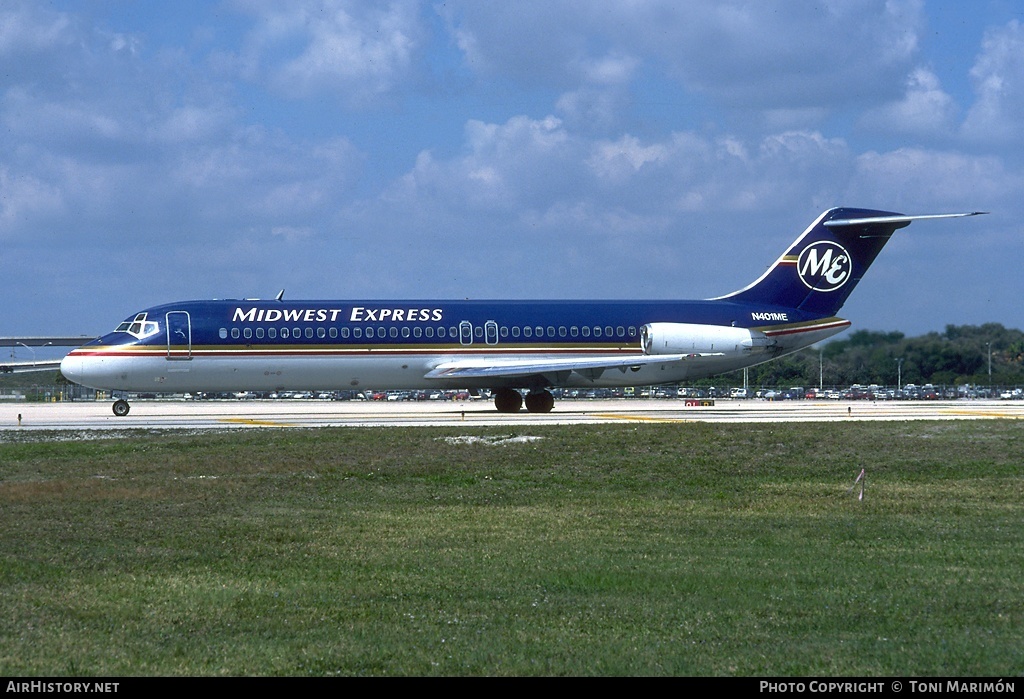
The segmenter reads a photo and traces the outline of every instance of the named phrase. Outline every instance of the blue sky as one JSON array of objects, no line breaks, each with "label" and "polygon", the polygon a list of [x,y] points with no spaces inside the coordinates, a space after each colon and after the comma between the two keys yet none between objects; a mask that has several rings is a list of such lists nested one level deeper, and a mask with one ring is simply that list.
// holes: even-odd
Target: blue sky
[{"label": "blue sky", "polygon": [[824,208],[842,205],[915,213],[988,210],[989,217],[913,224],[892,240],[841,313],[860,328],[918,334],[954,325],[994,322],[1024,328],[1020,301],[1024,282],[1024,10],[1019,2],[888,0],[775,2],[635,0],[385,2],[233,0],[221,2],[7,1],[0,8],[0,335],[102,333],[147,305],[193,298],[273,297],[283,287],[290,298],[708,298],[752,282]]}]

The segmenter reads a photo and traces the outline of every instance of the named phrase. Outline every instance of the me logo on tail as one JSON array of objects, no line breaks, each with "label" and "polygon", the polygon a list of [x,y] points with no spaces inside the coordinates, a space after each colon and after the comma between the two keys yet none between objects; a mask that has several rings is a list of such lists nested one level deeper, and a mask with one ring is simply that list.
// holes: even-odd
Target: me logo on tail
[{"label": "me logo on tail", "polygon": [[837,243],[826,241],[819,241],[804,248],[798,259],[797,266],[798,277],[810,289],[823,292],[832,292],[842,287],[850,278],[852,271],[852,260],[847,250]]}]

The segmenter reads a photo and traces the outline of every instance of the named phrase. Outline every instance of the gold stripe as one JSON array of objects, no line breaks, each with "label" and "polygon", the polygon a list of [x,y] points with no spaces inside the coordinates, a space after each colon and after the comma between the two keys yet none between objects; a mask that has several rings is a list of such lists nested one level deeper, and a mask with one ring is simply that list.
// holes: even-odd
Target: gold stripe
[{"label": "gold stripe", "polygon": [[782,331],[796,329],[812,328],[818,326],[824,326],[841,323],[849,323],[846,319],[835,317],[809,321],[784,324],[752,327],[751,329],[764,332],[773,331]]}]

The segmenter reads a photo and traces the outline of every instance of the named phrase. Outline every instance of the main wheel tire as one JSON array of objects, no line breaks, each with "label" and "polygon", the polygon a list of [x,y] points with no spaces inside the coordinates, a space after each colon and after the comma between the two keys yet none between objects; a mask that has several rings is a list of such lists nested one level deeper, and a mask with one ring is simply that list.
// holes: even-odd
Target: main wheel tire
[{"label": "main wheel tire", "polygon": [[532,392],[527,395],[525,399],[527,410],[532,413],[548,413],[553,409],[554,403],[554,398],[550,392],[546,391],[541,391],[537,392]]},{"label": "main wheel tire", "polygon": [[495,406],[498,412],[505,413],[516,413],[521,409],[523,402],[522,395],[517,391],[513,389],[500,389],[495,392],[494,398]]},{"label": "main wheel tire", "polygon": [[118,417],[122,417],[127,416],[130,410],[130,406],[128,402],[122,399],[114,402],[112,408],[114,415]]}]

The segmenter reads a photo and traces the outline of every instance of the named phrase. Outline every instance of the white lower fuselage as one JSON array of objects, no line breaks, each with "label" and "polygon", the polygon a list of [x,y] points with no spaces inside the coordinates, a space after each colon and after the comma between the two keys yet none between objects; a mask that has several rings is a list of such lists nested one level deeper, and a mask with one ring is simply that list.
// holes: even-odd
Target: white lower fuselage
[{"label": "white lower fuselage", "polygon": [[426,377],[440,364],[479,361],[497,365],[507,362],[528,360],[537,362],[610,357],[657,360],[643,353],[639,346],[556,351],[491,348],[470,349],[457,347],[427,351],[408,351],[386,347],[351,350],[325,346],[296,349],[238,347],[228,348],[194,348],[189,351],[134,345],[79,350],[65,358],[61,371],[75,383],[109,390],[180,393],[185,392],[329,390],[453,389],[464,388],[616,387],[666,384],[738,370],[801,349],[843,330],[849,323],[837,320],[832,323],[766,333],[771,343],[753,347],[718,347],[715,352],[658,362],[587,372],[549,370],[528,383],[517,377]]}]

